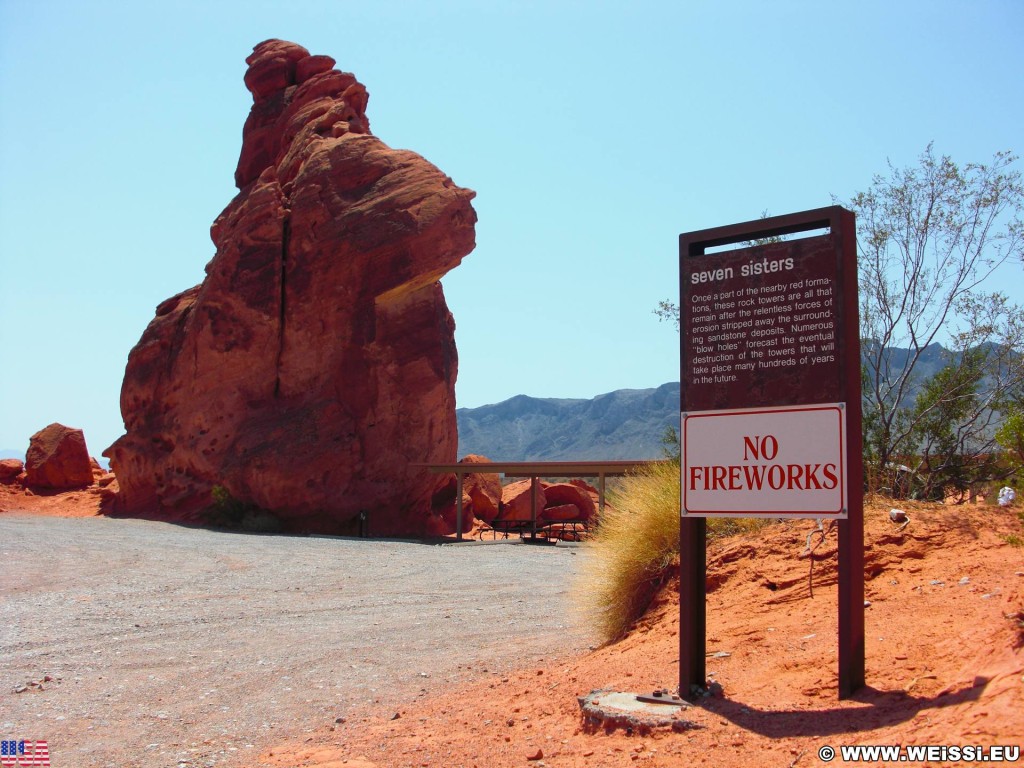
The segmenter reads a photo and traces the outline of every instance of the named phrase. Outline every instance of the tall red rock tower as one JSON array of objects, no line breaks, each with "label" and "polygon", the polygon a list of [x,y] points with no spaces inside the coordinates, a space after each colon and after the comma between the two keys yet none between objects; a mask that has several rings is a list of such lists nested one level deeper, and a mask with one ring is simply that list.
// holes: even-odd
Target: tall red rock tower
[{"label": "tall red rock tower", "polygon": [[243,143],[235,178],[240,191],[215,221],[210,231],[217,250],[203,283],[164,301],[129,356],[120,401],[127,432],[106,451],[120,483],[114,513],[200,522],[217,485],[236,499],[275,514],[289,531],[353,532],[360,512],[368,512],[372,534],[429,535],[453,531],[455,522],[439,514],[446,480],[411,467],[412,463],[453,463],[457,449],[454,390],[457,371],[454,324],[438,280],[474,248],[474,192],[456,186],[446,175],[414,152],[391,149],[371,134],[365,111],[369,94],[353,75],[336,70],[330,56],[314,56],[294,43],[271,39],[254,47],[244,81],[255,100],[243,130]]}]

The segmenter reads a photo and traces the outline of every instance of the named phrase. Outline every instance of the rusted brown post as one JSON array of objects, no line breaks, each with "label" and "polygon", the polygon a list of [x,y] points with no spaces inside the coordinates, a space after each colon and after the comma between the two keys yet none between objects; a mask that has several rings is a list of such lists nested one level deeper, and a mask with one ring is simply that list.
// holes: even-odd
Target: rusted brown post
[{"label": "rusted brown post", "polygon": [[531,478],[531,539],[536,539],[537,523],[539,479],[536,475]]},{"label": "rusted brown post", "polygon": [[843,308],[843,346],[845,359],[844,374],[841,384],[846,408],[848,466],[847,471],[849,488],[847,517],[838,521],[838,685],[840,698],[848,698],[865,685],[865,657],[863,473],[860,338],[855,215],[851,212],[841,209],[832,224],[831,231],[840,260],[838,279]]},{"label": "rusted brown post", "polygon": [[691,700],[695,699],[706,684],[706,519],[686,517],[680,520],[680,567],[679,696]]},{"label": "rusted brown post", "polygon": [[462,497],[464,474],[460,471],[456,471],[457,481],[456,519],[457,527],[457,541],[463,541],[463,495]]}]

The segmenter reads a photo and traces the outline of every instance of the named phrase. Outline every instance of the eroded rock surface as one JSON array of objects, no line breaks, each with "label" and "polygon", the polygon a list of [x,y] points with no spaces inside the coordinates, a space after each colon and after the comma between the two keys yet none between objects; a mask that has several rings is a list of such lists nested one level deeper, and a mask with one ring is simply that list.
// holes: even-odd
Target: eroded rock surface
[{"label": "eroded rock surface", "polygon": [[[533,489],[531,479],[512,481],[503,487],[501,510],[499,519],[507,521],[528,521],[532,519]],[[545,508],[546,500],[543,481],[538,481],[536,493],[536,509],[538,514]]]},{"label": "eroded rock surface", "polygon": [[[575,479],[565,483],[551,483],[538,479],[537,486],[536,512],[538,520],[553,522],[569,520],[591,520],[597,513],[595,500],[598,491],[584,481]],[[505,521],[530,521],[532,513],[532,486],[529,479],[511,482],[502,488],[501,504],[497,519]]]},{"label": "eroded rock surface", "polygon": [[24,463],[18,459],[0,459],[0,483],[13,483],[24,471]]},{"label": "eroded rock surface", "polygon": [[[476,473],[467,474],[464,478],[463,488],[464,506],[475,518],[489,523],[498,516],[502,495],[502,487],[499,475],[492,472],[481,471]],[[484,464],[489,463],[488,458],[470,453],[459,461],[463,464]]]},{"label": "eroded rock surface", "polygon": [[92,467],[83,431],[57,423],[53,423],[31,436],[25,462],[26,484],[32,487],[55,490],[90,486],[93,481]]},{"label": "eroded rock surface", "polygon": [[369,513],[372,533],[420,535],[454,530],[454,521],[437,509],[448,479],[411,466],[416,463],[450,463],[456,460],[457,440],[453,391],[458,367],[453,322],[438,280],[474,248],[473,191],[458,187],[443,173],[414,152],[391,149],[369,132],[366,89],[351,74],[337,71],[330,56],[314,56],[294,43],[271,39],[255,47],[244,79],[255,100],[243,131],[243,144],[235,178],[240,191],[213,224],[211,232],[217,250],[202,284],[163,301],[129,358],[120,402],[127,433],[106,450],[120,485],[113,512],[199,521],[219,485],[235,500],[274,513],[290,531],[354,532],[360,511]]}]

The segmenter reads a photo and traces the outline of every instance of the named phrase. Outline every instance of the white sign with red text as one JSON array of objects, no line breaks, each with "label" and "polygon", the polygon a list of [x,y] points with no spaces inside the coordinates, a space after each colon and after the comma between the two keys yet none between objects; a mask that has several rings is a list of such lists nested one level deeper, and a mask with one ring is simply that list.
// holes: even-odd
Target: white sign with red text
[{"label": "white sign with red text", "polygon": [[844,404],[821,404],[683,413],[681,422],[682,498],[682,516],[711,517],[820,517],[845,518],[847,513],[846,422]]}]

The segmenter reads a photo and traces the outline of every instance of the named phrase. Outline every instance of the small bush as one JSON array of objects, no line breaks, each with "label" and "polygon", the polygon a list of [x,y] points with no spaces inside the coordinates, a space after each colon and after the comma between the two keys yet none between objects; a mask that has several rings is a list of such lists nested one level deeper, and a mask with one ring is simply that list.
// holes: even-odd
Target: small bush
[{"label": "small bush", "polygon": [[[623,636],[644,613],[657,592],[673,572],[679,553],[680,503],[680,467],[676,461],[643,466],[641,470],[622,479],[609,494],[610,501],[588,546],[589,555],[585,561],[577,589],[583,594],[579,604],[593,619],[604,642],[611,642]],[[776,521],[760,518],[708,518],[706,537],[710,540],[758,530]]]},{"label": "small bush", "polygon": [[578,587],[582,593],[581,605],[591,613],[603,639],[609,642],[621,637],[644,612],[658,589],[668,576],[678,552],[680,501],[679,465],[669,462],[646,466],[618,483],[600,520],[591,542]]}]

